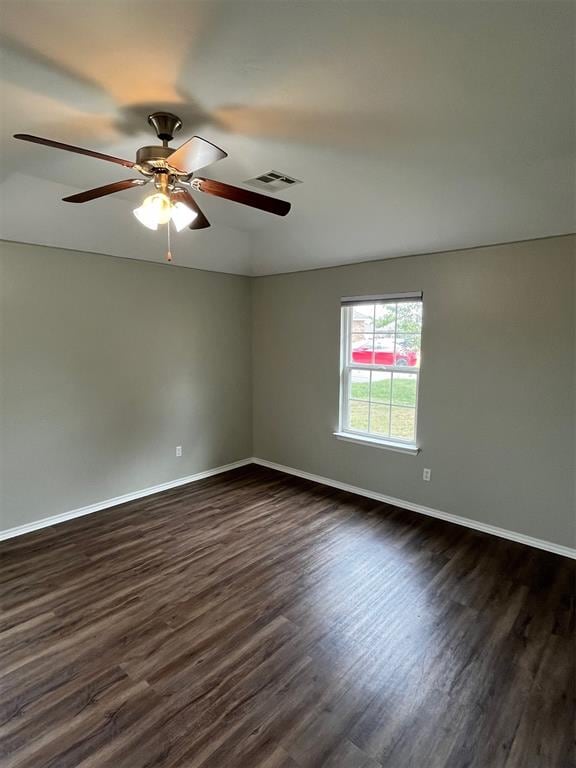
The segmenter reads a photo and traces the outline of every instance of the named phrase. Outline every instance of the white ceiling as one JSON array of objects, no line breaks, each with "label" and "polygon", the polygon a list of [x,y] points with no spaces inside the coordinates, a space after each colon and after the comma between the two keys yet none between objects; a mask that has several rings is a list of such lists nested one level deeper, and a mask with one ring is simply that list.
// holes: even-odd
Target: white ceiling
[{"label": "white ceiling", "polygon": [[167,107],[185,120],[177,145],[196,132],[223,147],[231,156],[205,171],[208,176],[236,184],[274,168],[305,182],[280,194],[294,204],[285,220],[198,193],[197,199],[214,226],[204,231],[181,233],[173,245],[176,264],[248,274],[265,274],[574,232],[574,3],[543,0],[368,1],[364,0],[194,0],[100,0],[5,0],[0,4],[3,58],[1,69],[1,238],[158,261],[164,257],[164,234],[143,229],[130,212],[145,194],[139,189],[74,207],[61,201],[62,196],[134,175],[129,169],[11,139],[13,132],[31,133],[132,159],[139,145],[157,143],[144,118],[151,111]]}]

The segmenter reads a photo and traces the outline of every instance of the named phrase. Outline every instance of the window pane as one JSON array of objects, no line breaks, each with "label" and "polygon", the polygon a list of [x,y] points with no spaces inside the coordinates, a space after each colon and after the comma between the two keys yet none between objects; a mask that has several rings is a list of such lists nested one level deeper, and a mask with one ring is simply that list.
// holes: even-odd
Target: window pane
[{"label": "window pane", "polygon": [[367,432],[368,431],[369,411],[369,407],[368,403],[351,400],[349,402],[349,428],[356,430]]},{"label": "window pane", "polygon": [[370,371],[360,370],[354,370],[351,372],[350,389],[350,397],[359,400],[369,400],[370,384]]},{"label": "window pane", "polygon": [[373,336],[366,334],[352,334],[351,339],[351,362],[363,364],[373,364],[374,359],[373,350]]},{"label": "window pane", "polygon": [[395,342],[395,338],[393,334],[376,333],[374,337],[374,346],[375,356],[374,354],[375,363],[379,365],[387,365],[389,366],[394,365],[395,354],[394,356]]},{"label": "window pane", "polygon": [[379,402],[390,403],[391,385],[391,373],[378,371],[373,371],[372,374],[370,399],[374,402]]},{"label": "window pane", "polygon": [[370,410],[370,432],[380,436],[389,436],[390,406],[381,404],[373,403]]},{"label": "window pane", "polygon": [[375,330],[379,332],[388,332],[393,333],[395,332],[396,318],[396,309],[397,305],[393,303],[381,303],[376,305],[375,326]]},{"label": "window pane", "polygon": [[[391,302],[375,301],[345,309],[346,326],[348,330],[348,337],[342,340],[349,352],[342,381],[347,383],[347,391],[343,391],[341,401],[346,412],[342,427],[356,433],[406,442],[414,442],[416,438],[416,412],[420,361],[422,308],[422,302],[397,300]],[[374,370],[364,370],[370,366]]]},{"label": "window pane", "polygon": [[392,406],[391,411],[391,421],[390,436],[407,440],[414,440],[415,428],[415,409],[404,407]]},{"label": "window pane", "polygon": [[402,405],[416,407],[417,378],[416,374],[393,373],[392,396],[391,400],[393,405]]},{"label": "window pane", "polygon": [[396,337],[395,360],[394,364],[400,366],[419,367],[420,361],[420,334],[401,334]]},{"label": "window pane", "polygon": [[420,334],[422,317],[422,302],[402,302],[398,304],[397,317],[397,333],[413,333]]},{"label": "window pane", "polygon": [[372,304],[361,304],[363,305],[354,306],[352,316],[352,325],[351,329],[352,333],[372,333],[374,329],[374,320],[375,306]]}]

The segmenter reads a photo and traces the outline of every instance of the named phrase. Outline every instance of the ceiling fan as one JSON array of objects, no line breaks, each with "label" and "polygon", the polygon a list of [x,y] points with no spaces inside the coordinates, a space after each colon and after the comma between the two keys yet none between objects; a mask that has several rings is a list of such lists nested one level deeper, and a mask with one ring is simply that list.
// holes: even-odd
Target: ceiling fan
[{"label": "ceiling fan", "polygon": [[155,130],[161,146],[144,146],[137,150],[135,162],[94,151],[27,134],[15,134],[14,138],[92,157],[137,170],[144,177],[119,181],[63,198],[65,202],[82,203],[132,188],[143,186],[152,182],[156,191],[133,211],[139,221],[150,229],[156,230],[158,226],[172,221],[178,232],[185,228],[198,229],[209,227],[209,223],[192,196],[190,190],[202,192],[236,202],[284,217],[291,208],[290,203],[215,180],[194,176],[196,171],[226,157],[227,153],[212,143],[196,135],[176,149],[167,146],[182,125],[180,118],[170,112],[156,112],[148,116],[148,122]]}]

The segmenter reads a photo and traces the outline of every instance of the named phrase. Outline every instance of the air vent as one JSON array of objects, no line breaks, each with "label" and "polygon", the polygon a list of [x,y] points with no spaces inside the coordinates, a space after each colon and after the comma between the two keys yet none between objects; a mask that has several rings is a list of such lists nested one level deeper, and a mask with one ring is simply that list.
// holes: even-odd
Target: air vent
[{"label": "air vent", "polygon": [[265,189],[268,193],[273,193],[303,183],[299,180],[276,171],[270,171],[256,177],[246,180],[245,184],[257,187],[261,189]]}]

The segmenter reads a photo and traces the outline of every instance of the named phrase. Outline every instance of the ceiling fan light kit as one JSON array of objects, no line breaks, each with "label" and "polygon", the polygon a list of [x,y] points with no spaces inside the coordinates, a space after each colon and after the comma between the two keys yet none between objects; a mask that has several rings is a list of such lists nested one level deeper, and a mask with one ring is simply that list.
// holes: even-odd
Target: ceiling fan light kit
[{"label": "ceiling fan light kit", "polygon": [[[134,215],[145,226],[153,230],[164,224],[168,225],[168,237],[171,221],[178,232],[186,228],[195,229],[208,228],[210,224],[191,195],[191,190],[206,193],[284,217],[290,210],[290,203],[214,180],[194,176],[196,171],[226,157],[226,152],[203,138],[194,136],[175,150],[167,145],[182,126],[182,121],[176,115],[166,112],[155,112],[147,118],[163,145],[145,146],[138,149],[135,162],[86,149],[27,134],[15,134],[14,138],[92,157],[128,167],[140,173],[144,178],[127,179],[62,198],[65,202],[82,203],[132,188],[153,183],[155,191],[144,199],[143,203],[134,210]],[[170,247],[167,251],[171,262]]]}]

